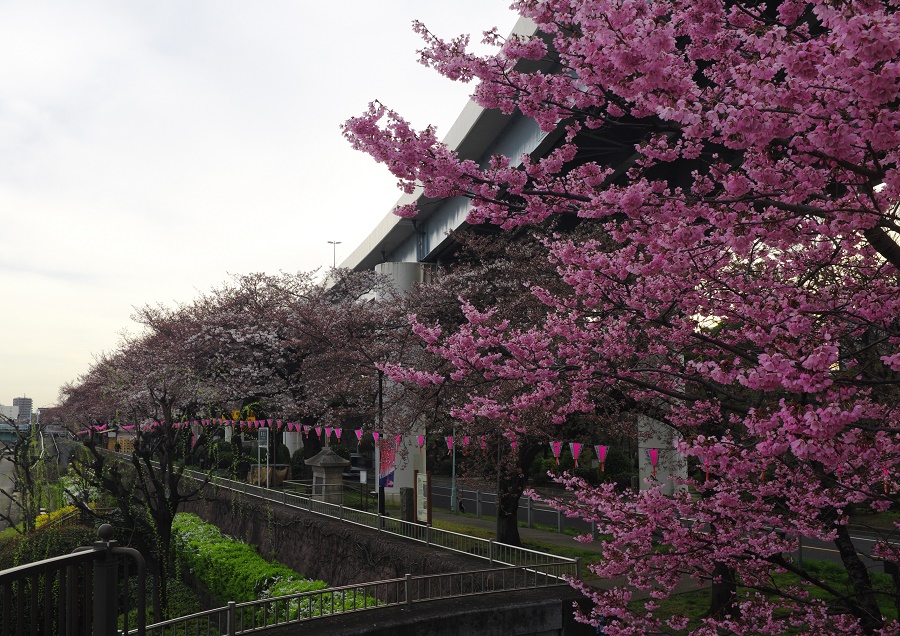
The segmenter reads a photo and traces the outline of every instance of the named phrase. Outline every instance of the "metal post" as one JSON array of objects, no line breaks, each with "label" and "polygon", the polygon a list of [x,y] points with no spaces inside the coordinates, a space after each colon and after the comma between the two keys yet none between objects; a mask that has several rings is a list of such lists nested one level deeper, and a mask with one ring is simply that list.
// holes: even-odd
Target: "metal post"
[{"label": "metal post", "polygon": [[563,519],[562,512],[561,510],[557,510],[557,529],[560,534],[563,532]]},{"label": "metal post", "polygon": [[94,618],[94,636],[112,636],[116,633],[117,625],[117,564],[110,548],[114,546],[116,542],[111,540],[113,529],[110,524],[103,524],[98,531],[101,540],[93,543],[93,549],[98,553],[95,558],[93,570],[94,586],[93,610]]},{"label": "metal post", "polygon": [[412,597],[411,574],[407,573],[405,576],[404,586],[405,590],[405,602],[407,607],[411,607],[412,603]]},{"label": "metal post", "polygon": [[426,527],[426,545],[430,545],[431,543],[432,531],[432,526],[429,522]]},{"label": "metal post", "polygon": [[489,560],[492,565],[493,565],[494,561],[494,552],[495,554],[494,546],[494,540],[490,538],[489,543]]},{"label": "metal post", "polygon": [[482,515],[482,509],[481,492],[479,488],[476,492],[476,518],[480,518]]},{"label": "metal post", "polygon": [[236,601],[229,601],[227,611],[227,632],[228,636],[235,636],[236,632]]},{"label": "metal post", "polygon": [[450,508],[453,514],[457,514],[457,504],[456,481],[456,452],[455,429],[455,423],[452,430],[452,463],[451,486]]},{"label": "metal post", "polygon": [[532,529],[533,525],[533,503],[531,497],[527,497],[527,527]]},{"label": "metal post", "polygon": [[576,578],[580,580],[582,575],[582,558],[580,557],[576,557]]}]

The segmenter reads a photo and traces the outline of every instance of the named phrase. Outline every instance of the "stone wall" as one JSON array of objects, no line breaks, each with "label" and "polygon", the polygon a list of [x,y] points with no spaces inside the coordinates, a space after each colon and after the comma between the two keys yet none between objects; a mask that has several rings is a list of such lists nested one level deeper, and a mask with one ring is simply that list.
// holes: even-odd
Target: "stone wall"
[{"label": "stone wall", "polygon": [[466,557],[363,527],[347,523],[222,489],[205,499],[187,504],[184,509],[219,527],[223,533],[255,546],[265,558],[275,559],[307,577],[322,580],[334,586],[402,577],[406,574],[419,574],[462,571],[487,567],[483,560]]}]

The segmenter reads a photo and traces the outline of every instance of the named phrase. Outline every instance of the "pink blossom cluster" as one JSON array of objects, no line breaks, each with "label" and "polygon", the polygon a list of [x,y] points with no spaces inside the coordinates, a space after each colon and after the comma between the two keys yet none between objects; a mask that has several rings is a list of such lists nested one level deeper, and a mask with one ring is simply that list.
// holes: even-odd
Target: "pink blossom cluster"
[{"label": "pink blossom cluster", "polygon": [[[421,61],[452,79],[479,81],[472,96],[481,106],[533,118],[544,131],[562,130],[561,144],[541,157],[494,157],[482,168],[437,142],[435,130],[413,131],[399,115],[378,104],[345,125],[345,136],[386,166],[408,192],[420,186],[427,197],[469,196],[473,205],[468,221],[510,228],[544,225],[554,217],[577,217],[590,233],[558,233],[546,243],[546,256],[567,286],[566,294],[533,285],[531,291],[547,308],[540,320],[510,325],[491,307],[462,302],[463,325],[415,324],[428,349],[451,364],[446,375],[398,370],[394,377],[424,383],[484,381],[453,414],[467,422],[489,420],[514,429],[522,414],[541,410],[556,424],[597,407],[598,395],[621,395],[671,428],[690,467],[680,495],[667,498],[654,486],[635,495],[568,480],[577,500],[559,506],[598,523],[609,536],[597,575],[625,579],[608,592],[592,592],[595,607],[585,618],[611,634],[673,633],[689,628],[690,634],[897,633],[897,622],[885,621],[847,529],[850,509],[886,510],[897,505],[900,456],[900,238],[900,23],[897,0],[743,2],[652,0],[521,0],[513,6],[539,26],[538,36],[485,37],[500,48],[493,57],[468,54],[464,40],[444,41],[418,25],[427,43]],[[801,536],[834,542],[854,591],[837,612],[809,594],[811,588],[843,596],[788,557]],[[652,602],[634,610],[634,591],[665,599],[686,578],[729,590],[732,597],[699,623],[659,616]],[[601,161],[583,150],[605,145],[620,149]],[[897,548],[882,541],[875,552],[897,564]],[[772,582],[773,573],[793,573],[798,583],[785,587]]]}]

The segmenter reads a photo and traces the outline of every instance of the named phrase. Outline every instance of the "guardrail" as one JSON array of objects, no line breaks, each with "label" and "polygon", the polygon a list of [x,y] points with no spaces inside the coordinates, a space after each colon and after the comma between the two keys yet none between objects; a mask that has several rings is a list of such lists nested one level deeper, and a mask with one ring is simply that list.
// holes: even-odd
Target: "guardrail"
[{"label": "guardrail", "polygon": [[492,564],[515,566],[531,566],[563,562],[580,563],[580,559],[569,559],[495,541],[453,532],[351,508],[340,504],[329,503],[307,496],[280,490],[274,490],[220,477],[212,477],[193,471],[185,471],[185,475],[199,481],[207,480],[216,487],[238,492],[260,499],[271,501],[311,513],[374,529],[390,534],[485,560]]},{"label": "guardrail", "polygon": [[[198,636],[224,635],[233,636],[291,624],[301,623],[338,614],[401,606],[449,598],[557,586],[564,583],[564,578],[576,575],[575,564],[568,560],[535,566],[501,567],[457,573],[413,576],[332,588],[242,603],[231,602],[226,606],[147,626],[146,633],[152,636],[165,636],[171,634],[192,634]],[[137,634],[137,630],[131,630],[128,634]]]},{"label": "guardrail", "polygon": [[[100,539],[91,546],[77,549],[73,553],[27,564],[0,572],[0,634],[93,634],[101,636],[111,636],[117,633],[117,616],[123,615],[125,630],[140,636],[144,635],[145,615],[145,574],[143,557],[135,549],[120,547],[111,539],[113,527],[105,523],[98,531]],[[125,581],[124,589],[129,589],[128,580],[134,576],[137,583],[137,592],[132,605],[130,593],[120,594],[118,585],[120,570]],[[131,608],[137,609],[136,628],[130,630],[129,622]],[[130,559],[136,567],[135,573],[129,565]]]}]

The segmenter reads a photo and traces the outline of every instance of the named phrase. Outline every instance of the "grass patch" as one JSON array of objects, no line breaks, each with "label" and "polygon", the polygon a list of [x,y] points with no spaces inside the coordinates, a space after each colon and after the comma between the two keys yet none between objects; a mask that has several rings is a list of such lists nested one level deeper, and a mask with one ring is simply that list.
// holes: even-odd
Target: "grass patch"
[{"label": "grass patch", "polygon": [[435,528],[484,539],[490,539],[494,538],[494,533],[488,529],[476,526],[472,526],[461,523],[451,522],[434,519],[432,525]]},{"label": "grass patch", "polygon": [[[653,612],[655,616],[665,619],[677,615],[686,616],[691,621],[683,634],[698,627],[700,619],[709,611],[710,590],[705,588],[672,595],[668,598],[657,601],[659,608]],[[826,561],[804,561],[804,566],[814,576],[843,594],[852,594],[852,590],[846,570],[837,564]],[[869,575],[874,587],[881,612],[888,620],[896,620],[898,615],[892,599],[893,584],[890,576],[870,571]],[[821,600],[838,612],[842,612],[844,608],[839,599],[819,588],[811,586],[804,586],[812,598]],[[781,588],[803,585],[796,575],[789,573],[772,575],[773,584]],[[637,600],[629,604],[633,611],[643,610],[645,600]],[[739,598],[750,590],[739,586],[738,591]]]}]

